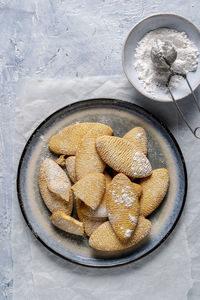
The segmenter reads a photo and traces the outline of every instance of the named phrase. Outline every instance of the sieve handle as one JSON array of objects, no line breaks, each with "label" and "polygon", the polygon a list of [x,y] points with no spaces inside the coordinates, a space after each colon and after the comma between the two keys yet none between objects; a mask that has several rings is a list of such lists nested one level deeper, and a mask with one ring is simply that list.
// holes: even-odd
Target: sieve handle
[{"label": "sieve handle", "polygon": [[[178,111],[183,120],[189,129],[193,134],[196,138],[200,139],[200,127],[197,127],[193,130],[192,128],[186,119],[184,115],[178,105],[169,86],[170,81],[171,77],[175,75],[182,76],[186,81],[190,90],[196,105],[200,113],[200,106],[199,106],[197,98],[190,84],[186,75],[187,74],[181,74],[173,71],[170,75],[167,82],[166,86],[176,107],[176,108]],[[199,131],[199,136],[198,134]]]}]

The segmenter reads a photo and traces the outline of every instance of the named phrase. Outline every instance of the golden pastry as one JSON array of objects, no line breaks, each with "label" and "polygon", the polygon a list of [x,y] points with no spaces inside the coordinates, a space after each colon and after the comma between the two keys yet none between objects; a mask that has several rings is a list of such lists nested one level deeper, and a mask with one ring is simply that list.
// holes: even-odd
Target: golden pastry
[{"label": "golden pastry", "polygon": [[115,251],[125,249],[134,245],[138,243],[144,239],[150,232],[151,228],[151,222],[143,217],[144,216],[140,216],[138,222],[137,226],[131,238],[126,242],[125,243],[119,240],[116,235],[111,226],[109,221],[105,222],[96,229],[91,235],[89,239],[89,245],[93,248],[104,251]]},{"label": "golden pastry", "polygon": [[[47,158],[42,162],[39,173],[39,186],[41,194],[45,204],[52,213],[55,210],[62,210],[67,214],[71,214],[73,206],[73,195],[70,189],[71,186],[70,181],[66,174],[61,167],[56,164],[53,160]],[[58,184],[56,187],[56,182]],[[63,193],[63,188],[65,192]]]},{"label": "golden pastry", "polygon": [[113,131],[109,126],[102,124],[97,123],[97,125],[90,130],[84,137],[79,144],[77,150],[76,154],[75,165],[76,179],[79,180],[89,173],[100,172],[98,173],[103,173],[103,172],[105,168],[105,164],[100,157],[96,149],[95,142],[96,142],[96,138],[103,135],[112,135]]},{"label": "golden pastry", "polygon": [[52,180],[48,182],[50,183],[47,183],[47,186],[50,192],[54,193],[57,197],[59,197],[64,200],[68,202],[69,200],[69,194],[70,190],[69,188],[69,184],[64,184],[62,180],[56,180],[52,181]]},{"label": "golden pastry", "polygon": [[87,123],[79,123],[71,125],[70,125],[59,131],[56,135],[52,136],[49,142],[48,146],[51,151],[58,154],[75,155],[79,143],[85,134],[87,134],[90,129],[98,124],[99,123],[89,123],[85,122]]},{"label": "golden pastry", "polygon": [[[100,221],[104,221],[107,219],[108,215],[106,206],[105,195],[102,199],[102,200],[98,206],[95,210],[92,209],[88,206],[82,202],[80,209],[82,214],[90,219],[98,220]],[[105,172],[106,188],[106,190],[109,184],[112,180],[112,179],[108,173],[106,172]]]},{"label": "golden pastry", "polygon": [[101,136],[96,139],[96,147],[99,154],[103,161],[116,171],[123,173],[132,178],[141,178],[149,176],[152,172],[152,168],[150,163],[146,156],[142,153],[135,150],[132,143],[125,139],[113,136]]},{"label": "golden pastry", "polygon": [[147,155],[147,145],[148,143],[146,134],[145,130],[141,127],[135,127],[126,133],[123,137],[124,138],[131,142],[133,142],[134,147],[138,152],[142,152],[145,155]]},{"label": "golden pastry", "polygon": [[57,210],[58,211],[54,211],[50,218],[52,223],[57,227],[61,229],[66,232],[77,235],[83,236],[84,234],[84,232],[83,223],[64,213],[63,211]]},{"label": "golden pastry", "polygon": [[104,174],[98,173],[91,173],[89,174],[78,181],[72,186],[72,189],[77,198],[78,198],[93,209],[96,209],[100,203],[102,199],[105,192],[106,184],[106,182]]},{"label": "golden pastry", "polygon": [[[52,213],[51,220],[54,225],[67,232],[82,236],[86,233],[89,237],[89,245],[96,249],[104,251],[116,251],[128,248],[140,242],[151,232],[151,222],[144,218],[155,210],[164,198],[169,184],[169,175],[167,169],[157,169],[152,171],[151,164],[146,156],[148,143],[146,132],[142,127],[136,127],[127,132],[123,138],[112,136],[113,132],[112,128],[104,124],[98,123],[81,123],[68,126],[52,137],[49,142],[49,149],[61,156],[54,161],[48,158],[42,162],[39,174],[39,186],[42,197],[47,207]],[[73,207],[73,191],[75,195],[78,220],[70,217]],[[138,185],[128,178],[140,180]],[[105,170],[111,170],[113,179]],[[72,188],[67,173],[74,184]],[[62,170],[66,165],[67,174]]]},{"label": "golden pastry", "polygon": [[131,237],[136,227],[138,221],[139,213],[139,197],[141,193],[141,187],[137,184],[131,182],[129,178],[125,174],[120,173],[114,177],[108,188],[105,193],[106,205],[108,213],[108,217],[112,227],[115,233],[120,240],[125,241]]},{"label": "golden pastry", "polygon": [[153,212],[160,204],[164,198],[166,194],[169,184],[169,174],[167,169],[163,168],[159,169],[157,169],[153,170],[151,176],[145,178],[140,181],[140,184],[142,188],[142,195],[140,199],[140,214],[146,216],[147,216]]}]

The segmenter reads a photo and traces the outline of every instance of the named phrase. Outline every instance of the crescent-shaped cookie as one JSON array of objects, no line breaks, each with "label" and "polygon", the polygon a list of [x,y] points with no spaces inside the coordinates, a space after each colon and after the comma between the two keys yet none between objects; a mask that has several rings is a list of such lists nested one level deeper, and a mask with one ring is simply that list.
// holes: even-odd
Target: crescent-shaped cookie
[{"label": "crescent-shaped cookie", "polygon": [[129,141],[133,143],[135,149],[139,152],[144,153],[142,154],[147,155],[147,149],[148,143],[146,134],[145,130],[141,127],[135,127],[126,133],[123,137],[123,138],[128,140]]},{"label": "crescent-shaped cookie", "polygon": [[130,239],[125,243],[119,240],[116,235],[112,228],[109,221],[105,222],[96,229],[91,235],[89,239],[89,245],[93,248],[104,251],[115,251],[125,249],[134,245],[138,243],[144,239],[150,232],[151,228],[151,222],[143,217],[144,216],[140,216],[138,222],[137,226],[134,233]]},{"label": "crescent-shaped cookie", "polygon": [[77,220],[63,212],[64,211],[56,210],[58,211],[54,211],[50,218],[51,222],[57,227],[61,229],[66,232],[77,235],[83,236],[84,234],[84,232],[83,223]]},{"label": "crescent-shaped cookie", "polygon": [[[104,196],[101,201],[97,208],[94,210],[90,208],[90,207],[83,203],[81,204],[80,208],[82,215],[83,215],[88,218],[95,221],[99,220],[100,221],[104,221],[107,219],[108,215],[107,208],[106,209],[106,204],[105,193]],[[112,180],[111,176],[106,172],[105,171],[104,177],[105,175],[106,185],[106,190],[109,184]]]},{"label": "crescent-shaped cookie", "polygon": [[152,172],[152,168],[150,163],[146,156],[142,153],[137,151],[134,147],[132,142],[130,142],[126,139],[113,136],[101,136],[96,139],[96,147],[99,154],[103,161],[116,171],[124,174],[132,178],[141,178],[149,176]]},{"label": "crescent-shaped cookie", "polygon": [[[44,202],[50,211],[52,212],[56,210],[61,210],[65,212],[67,214],[71,214],[73,206],[73,194],[70,189],[71,185],[69,179],[64,171],[63,171],[61,167],[57,165],[54,161],[48,158],[42,162],[39,173],[39,184],[40,192],[44,201]],[[59,194],[59,189],[53,191],[53,188],[57,189],[56,188],[56,182],[60,182],[58,183],[63,185],[60,188],[60,192]],[[64,187],[65,192],[66,190],[66,195],[68,195],[68,198],[62,199],[64,198],[63,194],[61,197],[61,191],[63,191],[62,187]]]},{"label": "crescent-shaped cookie", "polygon": [[160,204],[164,198],[168,189],[169,183],[169,174],[167,169],[163,168],[159,169],[157,169],[153,170],[151,175],[148,177],[141,180],[140,179],[140,184],[142,188],[142,194],[140,200],[140,214],[146,216],[147,216],[153,212]]},{"label": "crescent-shaped cookie", "polygon": [[52,136],[49,142],[48,146],[51,151],[58,154],[75,155],[79,143],[84,136],[85,135],[94,127],[99,123],[90,123],[86,122],[84,123],[79,123],[71,125],[70,125],[59,131],[56,135]]},{"label": "crescent-shaped cookie", "polygon": [[141,193],[141,187],[137,184],[131,182],[129,178],[125,174],[120,173],[114,177],[107,190],[105,194],[106,204],[108,212],[108,217],[111,225],[115,233],[120,240],[125,241],[131,237],[136,227],[138,221],[139,213],[139,197]]},{"label": "crescent-shaped cookie", "polygon": [[96,172],[103,173],[105,168],[105,164],[100,157],[96,149],[95,142],[96,142],[96,138],[103,135],[111,135],[113,134],[113,130],[108,126],[103,124],[98,124],[88,132],[81,141],[78,146],[76,154],[75,165],[76,178],[79,180],[88,174]]},{"label": "crescent-shaped cookie", "polygon": [[106,182],[104,174],[98,173],[91,173],[89,174],[78,181],[72,186],[72,189],[77,198],[78,198],[82,201],[87,205],[93,209],[96,209],[100,203],[102,199],[105,192],[106,184]]}]

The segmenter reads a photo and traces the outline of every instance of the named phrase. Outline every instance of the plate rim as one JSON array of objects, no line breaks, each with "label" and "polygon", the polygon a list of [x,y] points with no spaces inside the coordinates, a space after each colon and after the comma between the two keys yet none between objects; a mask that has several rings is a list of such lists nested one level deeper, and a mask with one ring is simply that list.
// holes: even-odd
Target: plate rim
[{"label": "plate rim", "polygon": [[[185,205],[187,193],[188,184],[186,163],[179,145],[174,136],[165,124],[156,117],[150,112],[144,108],[134,103],[126,101],[113,98],[107,98],[104,97],[100,98],[92,98],[75,102],[65,106],[55,111],[43,120],[32,133],[29,138],[25,145],[21,154],[18,166],[16,183],[17,193],[18,202],[23,216],[26,223],[31,231],[38,241],[40,241],[49,251],[62,258],[68,261],[85,267],[96,268],[108,268],[117,267],[138,261],[139,260],[148,255],[159,247],[167,238],[172,232],[176,226],[182,214]],[[95,104],[103,104],[116,105],[116,103],[119,107],[126,108],[132,110],[136,109],[137,111],[141,111],[148,115],[156,121],[167,133],[173,141],[174,145],[178,152],[182,163],[184,176],[184,193],[181,206],[177,216],[171,227],[167,232],[163,238],[152,248],[145,253],[138,257],[134,259],[130,259],[129,261],[125,261],[113,263],[109,265],[105,264],[100,265],[95,263],[91,264],[86,262],[82,262],[72,258],[67,257],[56,251],[47,244],[35,231],[29,221],[25,210],[23,205],[23,201],[20,188],[20,175],[21,169],[27,149],[38,130],[50,119],[54,116],[60,112],[64,110],[70,111],[78,108],[85,104],[88,104],[88,107]]]}]

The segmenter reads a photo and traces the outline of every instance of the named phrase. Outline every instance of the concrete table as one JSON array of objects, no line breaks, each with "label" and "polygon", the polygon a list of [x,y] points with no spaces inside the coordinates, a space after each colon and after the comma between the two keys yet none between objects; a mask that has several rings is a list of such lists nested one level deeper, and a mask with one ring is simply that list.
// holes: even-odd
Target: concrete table
[{"label": "concrete table", "polygon": [[[180,0],[134,0],[130,1],[120,0],[87,0],[81,1],[73,0],[69,1],[65,0],[1,0],[0,5],[0,129],[0,159],[1,163],[0,174],[0,290],[0,299],[12,299],[12,287],[13,283],[12,270],[11,236],[12,184],[14,185],[12,164],[14,151],[13,144],[13,138],[16,92],[17,79],[27,76],[39,78],[52,77],[78,77],[98,75],[123,75],[121,60],[121,51],[124,40],[131,27],[137,22],[148,15],[161,12],[173,12],[187,17],[200,27],[200,20],[199,16],[200,6],[199,0],[195,0],[184,2]],[[199,253],[193,254],[193,243],[200,243],[200,237],[198,233],[194,240],[189,239],[189,250],[191,254],[191,276],[193,280],[193,286],[187,295],[188,299],[200,299],[200,258]],[[191,236],[192,226],[187,233]],[[198,157],[196,157],[197,164],[200,165]],[[196,182],[196,193],[199,184]]]}]

